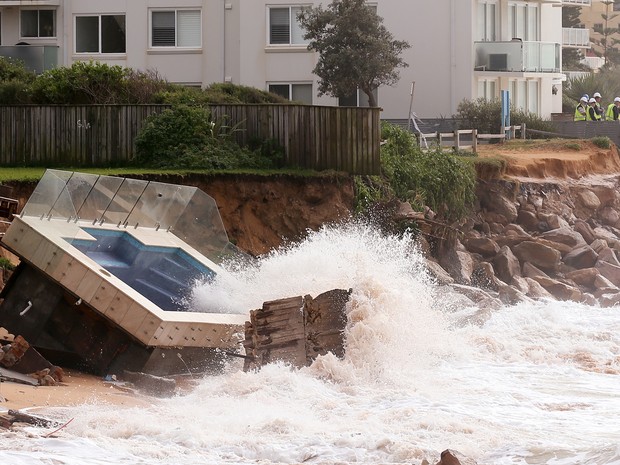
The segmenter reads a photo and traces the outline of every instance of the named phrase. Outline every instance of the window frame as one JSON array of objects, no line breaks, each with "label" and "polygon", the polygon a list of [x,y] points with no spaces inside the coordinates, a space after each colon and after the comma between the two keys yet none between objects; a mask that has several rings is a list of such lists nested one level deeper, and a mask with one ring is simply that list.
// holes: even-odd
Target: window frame
[{"label": "window frame", "polygon": [[[293,20],[298,26],[301,32],[303,30],[292,13],[292,8],[302,8],[310,6],[306,4],[283,4],[281,5],[267,5],[266,10],[266,43],[268,47],[281,48],[300,48],[307,49],[309,41],[304,39],[303,42],[297,43],[293,43]],[[271,43],[271,9],[288,9],[289,15],[289,23],[288,25],[289,43]]]},{"label": "window frame", "polygon": [[[150,8],[149,13],[148,49],[151,50],[198,50],[202,49],[203,37],[203,27],[202,8]],[[198,12],[198,16],[200,20],[200,28],[199,26],[200,35],[198,45],[182,46],[178,45],[179,30],[178,23],[178,12],[189,12],[191,11]],[[175,45],[153,45],[153,13],[170,13],[174,13],[174,35]]]},{"label": "window frame", "polygon": [[[20,40],[25,39],[31,40],[34,39],[40,39],[44,40],[57,39],[57,9],[53,8],[39,8],[25,7],[19,9],[19,34]],[[37,11],[37,36],[24,36],[22,30],[22,12],[27,11]],[[40,30],[41,25],[40,22],[40,11],[51,11],[53,14],[53,34],[49,36],[40,36]]]},{"label": "window frame", "polygon": [[293,86],[310,86],[310,92],[311,100],[309,103],[305,102],[300,102],[304,104],[312,105],[314,100],[314,90],[312,81],[295,82],[275,81],[267,82],[267,91],[272,93],[276,93],[270,90],[271,86],[288,86],[289,92],[288,100],[292,102],[297,100],[293,100]]},{"label": "window frame", "polygon": [[[73,24],[74,30],[73,39],[73,53],[76,55],[103,55],[107,56],[120,55],[126,55],[127,51],[127,34],[125,30],[125,52],[102,52],[102,17],[107,16],[123,16],[125,19],[125,29],[126,27],[126,13],[96,13],[94,14],[75,14]],[[77,52],[77,45],[78,40],[77,27],[78,18],[87,18],[98,17],[98,52],[93,52],[89,51],[85,52]]]}]

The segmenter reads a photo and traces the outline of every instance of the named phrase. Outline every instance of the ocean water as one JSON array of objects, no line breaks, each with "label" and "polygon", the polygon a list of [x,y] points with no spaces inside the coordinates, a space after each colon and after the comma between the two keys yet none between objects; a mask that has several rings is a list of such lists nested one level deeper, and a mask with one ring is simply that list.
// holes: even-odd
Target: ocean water
[{"label": "ocean water", "polygon": [[547,464],[551,465],[620,464],[620,309],[601,309],[576,303],[549,301],[508,306],[491,311],[469,306],[426,276],[420,256],[410,238],[385,237],[366,225],[345,225],[311,233],[307,239],[270,254],[251,267],[230,267],[231,273],[194,290],[194,306],[228,312],[248,312],[268,300],[304,294],[314,295],[335,288],[354,289],[348,307],[349,322],[346,333],[346,356],[342,361],[330,355],[317,359],[312,366],[297,371],[283,364],[268,365],[258,372],[243,373],[239,362],[233,362],[222,375],[205,377],[193,391],[182,396],[154,401],[152,407],[122,409],[98,404],[45,410],[44,415],[74,420],[52,438],[44,437],[50,430],[36,428],[0,433],[0,462],[13,465],[186,464],[418,464],[425,458],[435,464],[442,450],[449,448],[466,464]]}]

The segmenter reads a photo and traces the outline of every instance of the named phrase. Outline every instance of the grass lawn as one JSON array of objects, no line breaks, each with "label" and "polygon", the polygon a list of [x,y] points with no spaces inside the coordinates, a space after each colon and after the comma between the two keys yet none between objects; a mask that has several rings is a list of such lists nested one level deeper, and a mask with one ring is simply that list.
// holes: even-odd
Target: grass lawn
[{"label": "grass lawn", "polygon": [[[291,169],[281,170],[235,170],[225,171],[203,170],[164,170],[124,167],[121,168],[53,168],[64,171],[72,171],[102,175],[129,177],[134,176],[157,175],[179,176],[198,175],[220,175],[224,174],[272,176],[277,175],[284,175],[308,177],[311,176],[325,176],[344,175],[333,171],[318,172],[309,170],[295,170]],[[0,183],[4,183],[13,181],[24,182],[38,182],[45,172],[46,168],[40,167],[5,167],[0,169]]]}]

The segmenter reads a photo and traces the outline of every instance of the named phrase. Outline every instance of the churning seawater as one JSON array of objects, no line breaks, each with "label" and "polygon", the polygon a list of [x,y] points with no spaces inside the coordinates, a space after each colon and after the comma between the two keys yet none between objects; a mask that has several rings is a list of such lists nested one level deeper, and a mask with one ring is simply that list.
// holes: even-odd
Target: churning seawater
[{"label": "churning seawater", "polygon": [[316,295],[335,288],[352,288],[344,361],[331,356],[321,357],[311,366],[297,371],[283,365],[269,365],[255,373],[244,373],[235,361],[223,375],[205,377],[190,394],[154,402],[153,407],[128,409],[97,405],[49,410],[45,413],[73,421],[51,439],[35,428],[0,434],[0,462],[13,465],[184,464],[395,463],[419,464],[424,457],[434,464],[443,449],[455,450],[464,464],[620,464],[620,310],[551,301],[523,304],[486,312],[465,305],[449,291],[432,283],[422,267],[422,260],[408,238],[384,237],[371,227],[360,224],[326,228],[310,234],[306,240],[263,257],[256,266],[238,269],[195,291],[195,306],[237,313],[260,307],[264,301],[298,295]]}]

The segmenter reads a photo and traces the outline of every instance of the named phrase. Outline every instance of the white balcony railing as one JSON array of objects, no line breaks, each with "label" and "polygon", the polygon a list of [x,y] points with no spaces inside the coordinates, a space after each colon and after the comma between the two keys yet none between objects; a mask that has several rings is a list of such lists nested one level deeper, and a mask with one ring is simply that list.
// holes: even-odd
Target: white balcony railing
[{"label": "white balcony railing", "polygon": [[590,6],[592,5],[592,0],[562,0],[562,4],[571,5]]},{"label": "white balcony railing", "polygon": [[564,47],[585,48],[590,48],[590,30],[583,28],[562,28],[562,44]]},{"label": "white balcony railing", "polygon": [[475,42],[475,70],[484,71],[517,72],[543,72],[556,73],[560,72],[561,45],[557,43],[512,40],[505,42]]}]

